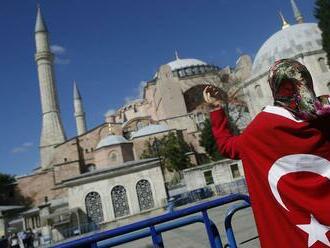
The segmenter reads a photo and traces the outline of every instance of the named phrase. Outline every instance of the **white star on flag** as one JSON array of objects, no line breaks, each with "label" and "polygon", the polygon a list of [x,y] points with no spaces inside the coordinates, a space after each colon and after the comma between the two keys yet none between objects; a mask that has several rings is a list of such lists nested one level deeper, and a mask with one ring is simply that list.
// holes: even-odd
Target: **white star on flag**
[{"label": "white star on flag", "polygon": [[318,241],[319,241],[326,245],[330,247],[330,243],[326,235],[326,234],[330,229],[330,227],[321,224],[313,217],[315,216],[311,215],[311,219],[310,224],[297,225],[298,229],[299,228],[308,234],[308,247],[310,247],[315,243]]}]

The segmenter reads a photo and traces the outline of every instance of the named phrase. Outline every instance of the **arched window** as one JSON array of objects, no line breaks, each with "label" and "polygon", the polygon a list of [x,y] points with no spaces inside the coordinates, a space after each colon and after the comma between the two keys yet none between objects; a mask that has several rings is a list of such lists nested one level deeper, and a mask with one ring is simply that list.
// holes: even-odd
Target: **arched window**
[{"label": "arched window", "polygon": [[129,208],[128,201],[125,188],[119,184],[112,189],[111,194],[112,201],[114,213],[116,218],[119,217],[124,216],[129,214]]},{"label": "arched window", "polygon": [[96,168],[95,164],[88,164],[87,167],[87,172],[91,172],[96,170]]},{"label": "arched window", "polygon": [[330,93],[330,82],[328,82],[327,85],[327,87]]},{"label": "arched window", "polygon": [[199,112],[198,114],[197,112],[196,119],[196,123],[199,129],[202,130],[204,127],[205,115],[203,113]]},{"label": "arched window", "polygon": [[145,125],[142,121],[137,121],[136,125],[137,129],[138,130],[142,129]]},{"label": "arched window", "polygon": [[328,70],[328,68],[325,61],[325,58],[322,57],[318,59],[319,65],[322,72],[327,72]]},{"label": "arched window", "polygon": [[263,97],[263,93],[260,85],[256,85],[255,88],[256,92],[258,97]]},{"label": "arched window", "polygon": [[113,151],[111,152],[110,152],[109,156],[109,160],[112,162],[116,162],[118,158],[117,152]]},{"label": "arched window", "polygon": [[96,192],[91,192],[89,193],[88,193],[85,199],[85,203],[88,219],[89,217],[89,220],[95,223],[99,223],[103,221],[104,220],[103,213],[102,204],[100,195]]},{"label": "arched window", "polygon": [[143,179],[143,180],[138,181],[136,185],[136,190],[139,203],[140,211],[141,211],[153,208],[154,206],[154,202],[151,187],[150,183],[146,180]]}]

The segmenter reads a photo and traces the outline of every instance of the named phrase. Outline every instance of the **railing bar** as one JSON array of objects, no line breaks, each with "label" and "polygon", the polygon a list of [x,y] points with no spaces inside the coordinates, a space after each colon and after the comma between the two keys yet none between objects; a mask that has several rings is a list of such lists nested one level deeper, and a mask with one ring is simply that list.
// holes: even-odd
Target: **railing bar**
[{"label": "railing bar", "polygon": [[96,242],[100,241],[121,235],[127,233],[132,232],[165,222],[169,221],[189,215],[200,212],[204,210],[213,208],[239,200],[242,200],[249,204],[250,201],[248,195],[237,194],[233,194],[224,197],[207,202],[196,205],[188,208],[178,210],[148,219],[114,229],[105,231],[98,233],[76,240],[71,241],[53,246],[54,247],[59,247],[63,248],[68,247],[72,248],[75,247],[81,247],[88,244],[92,242]]},{"label": "railing bar", "polygon": [[[138,233],[126,234],[122,237],[123,236],[116,237],[114,238],[109,240],[109,243],[106,243],[107,240],[105,240],[100,242],[106,242],[103,244],[98,244],[98,248],[104,248],[116,246],[122,244],[126,242],[134,241],[140,239],[145,238],[150,236],[150,229],[146,229]],[[182,220],[178,220],[172,223],[165,223],[155,227],[157,233],[162,233],[176,228],[185,226],[196,223],[203,223],[204,225],[204,219],[202,216],[198,215],[199,216],[194,216],[188,217]],[[213,233],[215,234],[215,238],[217,246],[217,247],[221,248],[223,246],[222,245],[219,233],[215,224],[210,220]]]}]

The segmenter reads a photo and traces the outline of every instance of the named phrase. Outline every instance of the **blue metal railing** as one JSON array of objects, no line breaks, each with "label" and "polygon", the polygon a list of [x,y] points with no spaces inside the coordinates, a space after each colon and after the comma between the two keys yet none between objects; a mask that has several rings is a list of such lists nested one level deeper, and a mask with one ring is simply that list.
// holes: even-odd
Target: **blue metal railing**
[{"label": "blue metal railing", "polygon": [[[52,247],[65,248],[81,247],[82,248],[111,247],[136,240],[150,236],[151,236],[153,245],[154,248],[160,248],[164,247],[164,243],[162,237],[163,232],[184,226],[199,222],[204,224],[209,242],[211,248],[219,248],[223,247],[217,227],[209,217],[207,211],[209,209],[214,208],[229,203],[237,201],[244,201],[243,205],[234,206],[227,214],[225,222],[229,248],[235,248],[237,247],[231,224],[231,219],[234,213],[240,209],[246,208],[250,205],[250,201],[248,195],[237,194],[233,194],[221,198],[202,203],[189,207],[170,212],[151,218],[120,227],[110,230],[104,231],[78,239],[55,245]],[[201,212],[201,215],[188,216]]]}]

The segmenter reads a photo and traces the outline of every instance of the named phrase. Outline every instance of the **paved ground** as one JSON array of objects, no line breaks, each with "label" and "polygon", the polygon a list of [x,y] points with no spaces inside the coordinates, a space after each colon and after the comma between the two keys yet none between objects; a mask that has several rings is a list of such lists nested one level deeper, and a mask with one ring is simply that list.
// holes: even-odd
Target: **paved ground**
[{"label": "paved ground", "polygon": [[[201,223],[192,224],[192,225],[169,231],[163,234],[163,238],[165,247],[174,248],[209,248],[208,239],[204,227]],[[260,248],[259,241],[256,237],[257,233],[251,209],[249,208],[240,211],[235,214],[233,218],[233,226],[238,246],[244,248]],[[227,242],[224,232],[224,216],[226,210],[230,205],[220,207],[209,210],[209,216],[216,224],[220,233],[223,245],[225,245]],[[136,241],[116,247],[125,248],[151,248],[151,238],[146,238],[141,240]]]}]

